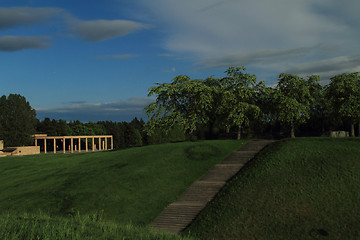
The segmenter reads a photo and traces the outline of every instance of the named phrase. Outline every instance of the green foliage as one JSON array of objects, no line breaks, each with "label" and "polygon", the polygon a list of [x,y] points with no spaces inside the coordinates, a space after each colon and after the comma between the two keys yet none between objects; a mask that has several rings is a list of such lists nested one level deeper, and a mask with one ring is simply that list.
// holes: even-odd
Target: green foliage
[{"label": "green foliage", "polygon": [[252,75],[242,72],[246,70],[244,67],[230,67],[226,72],[227,76],[219,80],[219,88],[215,89],[221,94],[219,105],[217,108],[218,114],[226,116],[224,120],[225,127],[229,128],[232,126],[237,126],[239,129],[238,135],[238,139],[240,139],[241,129],[244,125],[248,125],[250,120],[251,119],[258,118],[260,114],[260,109],[255,103],[255,88],[256,79],[255,75]]},{"label": "green foliage", "polygon": [[345,73],[333,77],[327,89],[327,98],[331,103],[331,111],[336,114],[345,119],[349,119],[351,122],[351,136],[354,136],[354,124],[356,121],[360,121],[360,99],[359,95],[360,91],[360,78],[359,73]]},{"label": "green foliage", "polygon": [[306,80],[295,75],[283,73],[279,75],[279,79],[274,96],[276,107],[277,116],[279,121],[284,124],[291,127],[291,137],[295,137],[294,131],[296,126],[307,121],[310,117],[310,111],[315,101],[314,95],[319,87],[318,84],[319,79],[317,76],[313,76]]},{"label": "green foliage", "polygon": [[180,123],[184,128],[185,131],[192,133],[197,129],[197,125],[207,123],[208,119],[207,113],[213,106],[212,101],[211,88],[205,85],[202,80],[191,80],[188,76],[180,75],[175,77],[170,84],[166,83],[161,84],[157,83],[158,86],[149,88],[149,96],[157,95],[156,102],[148,105],[145,109],[150,119],[147,125],[148,132],[151,134],[155,128],[160,127],[166,129],[172,128],[176,123]]},{"label": "green foliage", "polygon": [[202,126],[209,125],[212,129],[215,124],[219,124],[228,129],[233,126],[240,128],[249,123],[250,119],[257,118],[260,114],[260,109],[254,102],[255,90],[261,85],[255,86],[256,80],[255,75],[244,73],[245,67],[231,67],[226,71],[227,77],[220,79],[214,79],[212,76],[204,80],[191,80],[188,76],[180,75],[174,78],[170,84],[164,83],[149,89],[149,96],[157,95],[156,102],[149,105],[145,108],[150,120],[146,125],[147,130],[151,136],[157,128],[170,129],[176,124],[180,124],[186,132],[192,134]]},{"label": "green foliage", "polygon": [[270,146],[258,155],[233,178],[207,206],[184,233],[202,239],[260,239],[272,240],[288,239],[360,239],[360,207],[359,203],[360,199],[360,163],[359,159],[360,149],[360,140],[355,138],[342,139],[324,138],[298,138],[278,142]]},{"label": "green foliage", "polygon": [[36,116],[36,112],[30,105],[28,101],[22,96],[18,94],[10,94],[7,98],[4,94],[0,99],[0,139],[3,139],[6,146],[19,146],[28,145],[32,143],[31,135],[35,133]]},{"label": "green foliage", "polygon": [[180,124],[175,124],[172,128],[166,131],[164,129],[160,128],[156,128],[151,135],[147,137],[148,141],[148,144],[158,144],[172,142],[178,142],[185,141],[186,139],[185,133],[183,128]]}]

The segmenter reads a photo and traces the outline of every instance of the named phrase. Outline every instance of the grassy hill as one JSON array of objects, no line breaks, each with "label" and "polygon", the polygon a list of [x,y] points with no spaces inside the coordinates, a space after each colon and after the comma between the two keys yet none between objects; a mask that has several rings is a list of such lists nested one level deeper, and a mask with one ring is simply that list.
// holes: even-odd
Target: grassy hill
[{"label": "grassy hill", "polygon": [[26,226],[26,222],[37,225],[36,219],[58,226],[71,226],[80,222],[85,222],[89,224],[100,216],[102,222],[111,222],[115,224],[131,224],[143,226],[151,222],[167,205],[173,201],[193,182],[200,177],[215,164],[221,161],[230,153],[240,148],[244,141],[224,140],[226,141],[207,141],[176,143],[155,145],[118,151],[106,152],[71,154],[54,154],[0,158],[0,212],[3,216],[0,226],[13,221],[13,225]]},{"label": "grassy hill", "polygon": [[299,139],[279,141],[262,152],[244,168],[240,172],[217,196],[215,200],[208,205],[185,233],[201,239],[275,239],[360,239],[360,139],[356,138],[337,139],[323,138],[299,138]]}]

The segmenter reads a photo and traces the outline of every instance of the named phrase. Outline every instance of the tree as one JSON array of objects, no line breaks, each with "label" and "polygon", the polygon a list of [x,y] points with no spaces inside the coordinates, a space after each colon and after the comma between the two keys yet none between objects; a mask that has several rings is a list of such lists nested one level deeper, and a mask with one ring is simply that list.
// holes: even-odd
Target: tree
[{"label": "tree", "polygon": [[212,132],[216,124],[220,124],[228,130],[235,125],[238,129],[238,139],[241,139],[241,129],[248,124],[251,118],[257,117],[260,113],[260,108],[256,105],[254,100],[256,85],[256,76],[245,73],[245,67],[229,67],[226,72],[227,76],[221,79],[217,79],[210,77],[204,80],[197,79],[192,81],[188,76],[180,75],[174,78],[171,83],[156,84],[159,86],[150,88],[149,96],[157,95],[156,102],[145,107],[150,120],[147,124],[147,129],[151,134],[157,126],[158,127],[171,130],[174,125],[180,124],[187,133],[192,134],[201,127],[208,126]]},{"label": "tree", "polygon": [[295,136],[295,127],[302,123],[305,123],[310,117],[310,111],[311,107],[314,102],[314,98],[311,93],[311,89],[315,87],[319,78],[317,77],[309,77],[308,81],[295,75],[283,73],[279,75],[279,79],[274,96],[275,101],[277,110],[277,115],[278,119],[281,123],[289,126],[291,130],[291,137],[294,138]]},{"label": "tree", "polygon": [[7,98],[4,94],[0,99],[0,138],[3,138],[4,142],[6,146],[19,146],[28,145],[32,144],[32,140],[31,135],[35,133],[36,118],[36,114],[35,110],[31,107],[28,101],[22,96],[18,94],[10,94]]},{"label": "tree", "polygon": [[219,84],[217,90],[218,95],[220,95],[219,100],[217,110],[218,115],[224,116],[224,123],[226,127],[228,132],[231,126],[236,126],[238,130],[237,135],[237,139],[240,140],[241,138],[241,131],[244,126],[248,125],[251,118],[257,118],[260,114],[261,110],[256,104],[255,100],[256,90],[260,85],[256,86],[256,79],[255,75],[251,75],[243,72],[246,70],[244,67],[231,67],[226,70],[227,77],[220,79]]},{"label": "tree", "polygon": [[[355,136],[355,132],[354,125],[358,121],[360,126],[360,99],[359,95],[360,91],[360,78],[359,73],[355,72],[356,73],[345,73],[332,77],[329,86],[328,86],[326,95],[331,104],[331,111],[338,115],[342,118],[350,121],[351,136]],[[359,134],[360,136],[360,129]]]},{"label": "tree", "polygon": [[206,124],[209,120],[207,112],[210,111],[213,106],[211,91],[211,88],[205,85],[202,80],[191,80],[188,76],[180,75],[173,79],[171,83],[162,83],[164,84],[157,83],[156,86],[149,89],[149,96],[157,95],[156,102],[148,105],[145,109],[150,120],[147,122],[146,127],[149,134],[153,133],[156,128],[171,129],[174,125],[179,124],[183,126],[184,130],[190,134],[193,134],[199,124]]}]

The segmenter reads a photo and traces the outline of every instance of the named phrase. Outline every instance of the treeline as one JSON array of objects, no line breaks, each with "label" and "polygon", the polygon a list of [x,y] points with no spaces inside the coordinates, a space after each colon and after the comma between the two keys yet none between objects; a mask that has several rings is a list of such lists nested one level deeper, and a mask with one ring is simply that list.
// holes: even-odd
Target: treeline
[{"label": "treeline", "polygon": [[258,82],[255,75],[246,73],[244,67],[231,67],[225,72],[226,76],[222,78],[192,79],[184,75],[177,76],[169,83],[160,83],[150,89],[149,95],[156,95],[156,101],[145,108],[150,119],[146,124],[149,132],[158,128],[163,129],[170,128],[177,124],[181,124],[187,134],[196,138],[209,138],[230,137],[239,139],[243,137],[263,137],[276,138],[302,136],[320,136],[331,130],[342,130],[349,131],[351,136],[360,136],[360,77],[358,73],[345,73],[332,77],[329,84],[325,86],[319,85],[320,77],[315,75],[310,76],[305,79],[296,75],[283,73],[279,75],[277,85],[273,87],[265,86],[263,81]]},{"label": "treeline", "polygon": [[120,149],[139,146],[169,142],[184,141],[185,139],[185,135],[181,127],[176,127],[169,131],[164,131],[159,129],[150,136],[148,136],[145,127],[145,121],[142,119],[139,120],[135,117],[131,122],[122,122],[104,121],[83,123],[79,121],[72,121],[68,122],[64,120],[58,120],[46,118],[41,121],[37,120],[36,127],[36,132],[48,134],[50,136],[63,136],[98,135],[113,135],[114,147],[116,149]]},{"label": "treeline", "polygon": [[255,75],[245,73],[245,67],[231,67],[225,72],[226,76],[222,78],[191,79],[184,75],[177,76],[169,83],[160,83],[149,89],[149,96],[156,95],[156,101],[145,108],[149,120],[146,122],[142,119],[135,118],[129,122],[120,122],[104,121],[83,123],[79,121],[51,120],[47,118],[41,121],[36,118],[36,113],[25,98],[18,94],[12,94],[0,97],[0,139],[4,140],[5,146],[14,146],[33,145],[31,135],[37,133],[44,133],[50,136],[75,135],[113,135],[115,149],[188,140],[230,138],[234,139],[247,138],[277,138],[301,136],[321,136],[332,130],[340,130],[349,131],[351,136],[360,136],[360,78],[359,73],[345,73],[332,77],[328,85],[323,86],[319,84],[320,76],[310,76],[305,79],[295,75],[283,73],[279,75],[278,82],[275,87],[265,86],[263,81],[258,82]]}]

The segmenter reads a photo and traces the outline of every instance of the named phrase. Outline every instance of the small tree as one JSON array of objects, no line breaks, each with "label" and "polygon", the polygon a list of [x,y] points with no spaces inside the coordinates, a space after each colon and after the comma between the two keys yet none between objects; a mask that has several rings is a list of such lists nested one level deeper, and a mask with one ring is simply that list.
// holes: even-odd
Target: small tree
[{"label": "small tree", "polygon": [[329,86],[328,86],[326,95],[331,104],[331,110],[336,114],[337,114],[344,119],[350,120],[350,135],[355,136],[354,126],[356,122],[360,122],[360,96],[359,98],[360,90],[360,78],[359,73],[345,73],[332,77]]}]

